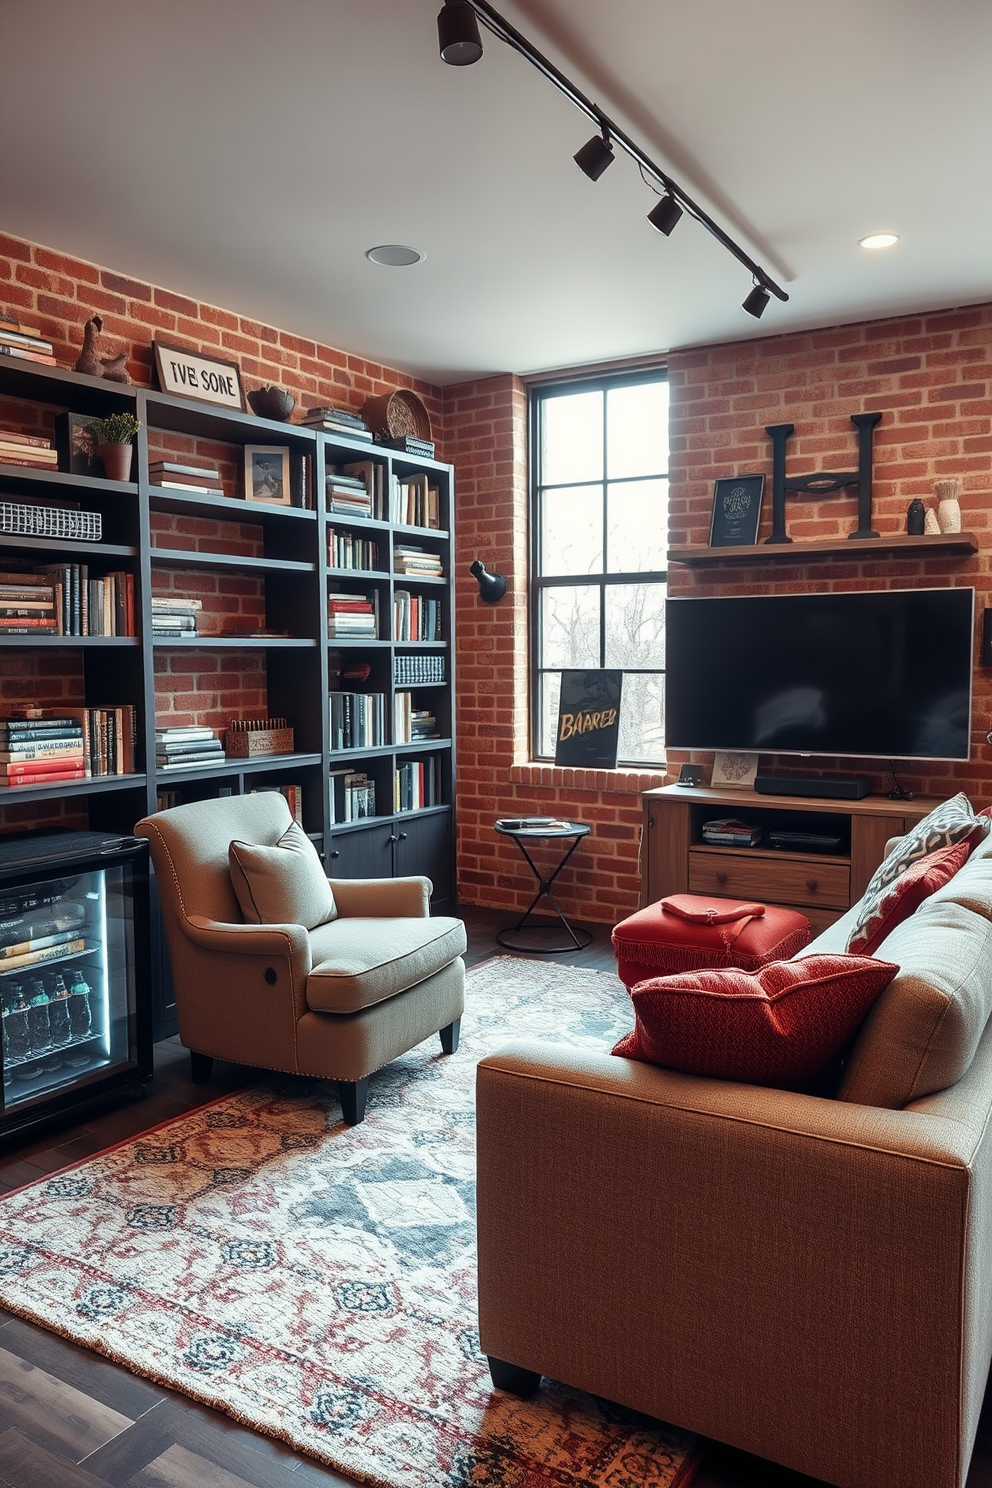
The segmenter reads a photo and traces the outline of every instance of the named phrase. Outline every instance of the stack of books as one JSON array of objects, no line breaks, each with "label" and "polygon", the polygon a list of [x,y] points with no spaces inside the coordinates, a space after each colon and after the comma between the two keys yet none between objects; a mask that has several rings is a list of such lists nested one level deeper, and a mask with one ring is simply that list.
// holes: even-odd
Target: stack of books
[{"label": "stack of books", "polygon": [[443,577],[443,566],[439,555],[412,544],[395,544],[393,551],[393,564],[394,572],[406,574],[433,577]]},{"label": "stack of books", "polygon": [[28,360],[48,365],[56,365],[53,351],[53,344],[41,336],[38,328],[23,324],[18,318],[4,312],[0,317],[0,354],[16,359]]},{"label": "stack of books", "polygon": [[70,778],[99,777],[134,773],[135,767],[136,711],[133,705],[91,706],[58,705],[51,707],[34,706],[12,709],[9,719],[5,720],[5,738],[12,738],[12,729],[21,739],[29,729],[34,730],[41,743],[40,734],[49,730],[49,756],[58,757],[57,748],[60,743],[64,751],[61,757],[74,772]]},{"label": "stack of books", "polygon": [[380,693],[355,693],[331,691],[329,695],[330,746],[332,750],[374,748],[385,744],[385,695]]},{"label": "stack of books", "polygon": [[192,725],[161,728],[155,728],[156,770],[184,768],[196,765],[223,763],[225,756],[221,741],[212,728]]},{"label": "stack of books", "polygon": [[45,576],[13,571],[0,573],[0,634],[57,634],[59,629],[54,586]]},{"label": "stack of books", "polygon": [[224,496],[219,470],[214,467],[199,467],[159,458],[149,464],[150,483],[164,489],[177,489],[203,495]]},{"label": "stack of books", "polygon": [[276,787],[253,787],[250,793],[277,793],[282,795],[286,801],[294,820],[301,825],[303,821],[302,787],[297,784],[286,784]]},{"label": "stack of books", "polygon": [[27,720],[5,719],[0,722],[0,785],[7,787],[57,783],[85,778],[87,774],[83,725],[76,717],[65,715]]},{"label": "stack of books", "polygon": [[397,812],[411,811],[440,804],[440,761],[434,757],[426,760],[416,760],[406,761],[397,767],[394,773],[394,796],[393,809]]},{"label": "stack of books", "polygon": [[375,816],[375,783],[364,773],[343,770],[330,772],[330,804],[332,825]]},{"label": "stack of books", "polygon": [[440,737],[436,718],[429,710],[412,708],[412,693],[401,691],[394,696],[394,744],[411,743]]},{"label": "stack of books", "polygon": [[366,594],[331,590],[328,601],[328,634],[330,638],[355,639],[375,639],[378,635],[378,591]]},{"label": "stack of books", "polygon": [[58,470],[58,454],[52,443],[51,439],[43,436],[27,435],[0,428],[0,463],[21,466],[54,470]]},{"label": "stack of books", "polygon": [[438,529],[440,524],[440,495],[438,486],[430,485],[425,472],[404,478],[391,476],[390,501],[390,517],[393,522],[406,525]]},{"label": "stack of books", "polygon": [[349,531],[340,531],[332,528],[329,533],[328,544],[328,565],[333,568],[360,571],[377,571],[379,567],[379,545],[371,539],[358,536]]},{"label": "stack of books", "polygon": [[713,845],[738,846],[754,846],[761,842],[761,829],[738,819],[728,818],[719,818],[704,822],[702,828],[703,841]]},{"label": "stack of books", "polygon": [[397,589],[394,593],[393,639],[399,642],[436,641],[441,640],[441,602],[437,599],[414,594],[404,589]]},{"label": "stack of books", "polygon": [[45,566],[37,570],[41,584],[52,589],[54,614],[58,634],[68,636],[135,636],[135,594],[133,574],[123,571],[115,571],[98,578],[90,578],[88,565],[71,563]]},{"label": "stack of books", "polygon": [[151,599],[152,613],[152,637],[195,637],[198,633],[198,617],[202,607],[202,600],[177,596],[156,596]]},{"label": "stack of books", "polygon": [[359,415],[348,409],[331,406],[311,408],[307,410],[301,422],[305,426],[319,429],[323,431],[343,434],[351,438],[371,441],[373,437],[372,432]]},{"label": "stack of books", "polygon": [[383,519],[385,504],[385,467],[380,461],[362,460],[345,463],[332,468],[331,475],[333,479],[339,480],[342,476],[360,480],[370,498],[371,504],[371,515],[378,519]]},{"label": "stack of books", "polygon": [[331,514],[355,518],[370,518],[373,513],[372,497],[361,478],[333,471],[328,473],[326,483],[328,510]]}]

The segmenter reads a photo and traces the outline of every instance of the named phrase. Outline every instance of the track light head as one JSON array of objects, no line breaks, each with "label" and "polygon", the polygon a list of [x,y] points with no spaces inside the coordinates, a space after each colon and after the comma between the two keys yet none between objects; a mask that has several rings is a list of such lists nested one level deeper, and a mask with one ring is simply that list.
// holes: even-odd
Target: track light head
[{"label": "track light head", "polygon": [[469,566],[469,571],[477,581],[481,599],[487,603],[492,604],[498,603],[505,595],[507,591],[507,583],[504,577],[497,573],[489,573],[481,560],[477,559]]},{"label": "track light head", "polygon": [[577,165],[590,180],[597,181],[614,159],[613,148],[608,136],[605,132],[601,135],[593,136],[573,157]]},{"label": "track light head", "polygon": [[683,210],[671,195],[662,196],[647,215],[647,219],[658,231],[666,236],[670,235],[683,215]]},{"label": "track light head", "polygon": [[770,296],[768,291],[760,284],[756,283],[742,304],[742,308],[756,319],[760,319],[769,302]]},{"label": "track light head", "polygon": [[439,50],[442,61],[453,66],[466,66],[476,62],[484,55],[476,12],[468,0],[446,0],[437,18]]}]

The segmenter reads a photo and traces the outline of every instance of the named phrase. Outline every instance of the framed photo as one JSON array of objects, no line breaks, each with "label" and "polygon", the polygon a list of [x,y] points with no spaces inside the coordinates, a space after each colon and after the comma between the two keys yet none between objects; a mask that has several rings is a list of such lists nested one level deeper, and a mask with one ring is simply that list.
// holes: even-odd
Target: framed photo
[{"label": "framed photo", "polygon": [[238,366],[235,362],[195,353],[184,348],[170,346],[156,338],[154,342],[155,365],[160,390],[171,395],[214,403],[230,409],[245,410],[246,405]]},{"label": "framed photo", "polygon": [[55,416],[55,444],[58,455],[58,466],[60,470],[74,474],[104,478],[105,474],[103,463],[99,454],[96,436],[92,429],[93,417],[74,413],[62,413]]},{"label": "framed photo", "polygon": [[248,445],[244,449],[245,465],[245,500],[290,506],[292,503],[290,469],[290,450],[288,446]]},{"label": "framed photo", "polygon": [[709,545],[713,547],[740,546],[752,546],[756,544],[760,518],[764,481],[764,474],[719,479],[715,481]]},{"label": "framed photo", "polygon": [[753,787],[756,776],[759,756],[755,753],[731,752],[715,752],[712,775],[710,784],[712,788],[736,788],[745,789]]}]

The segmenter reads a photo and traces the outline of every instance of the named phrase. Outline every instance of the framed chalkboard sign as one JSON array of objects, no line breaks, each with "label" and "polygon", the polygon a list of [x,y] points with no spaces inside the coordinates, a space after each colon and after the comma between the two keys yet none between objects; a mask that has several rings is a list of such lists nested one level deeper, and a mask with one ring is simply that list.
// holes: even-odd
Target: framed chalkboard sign
[{"label": "framed chalkboard sign", "polygon": [[764,474],[719,479],[715,481],[709,545],[715,547],[738,546],[752,546],[756,544],[760,518],[764,481]]},{"label": "framed chalkboard sign", "polygon": [[618,749],[622,671],[609,669],[562,671],[555,764],[604,769],[615,769]]}]

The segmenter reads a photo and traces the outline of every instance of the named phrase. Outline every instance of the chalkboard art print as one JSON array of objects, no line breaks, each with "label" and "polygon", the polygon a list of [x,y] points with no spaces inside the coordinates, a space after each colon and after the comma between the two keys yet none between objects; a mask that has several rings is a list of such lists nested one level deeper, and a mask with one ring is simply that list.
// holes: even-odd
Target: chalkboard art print
[{"label": "chalkboard art print", "polygon": [[709,545],[713,547],[752,546],[756,544],[760,518],[764,481],[764,475],[748,475],[715,480]]},{"label": "chalkboard art print", "polygon": [[555,758],[555,764],[598,769],[614,769],[617,761],[622,679],[622,672],[617,669],[562,671]]}]

